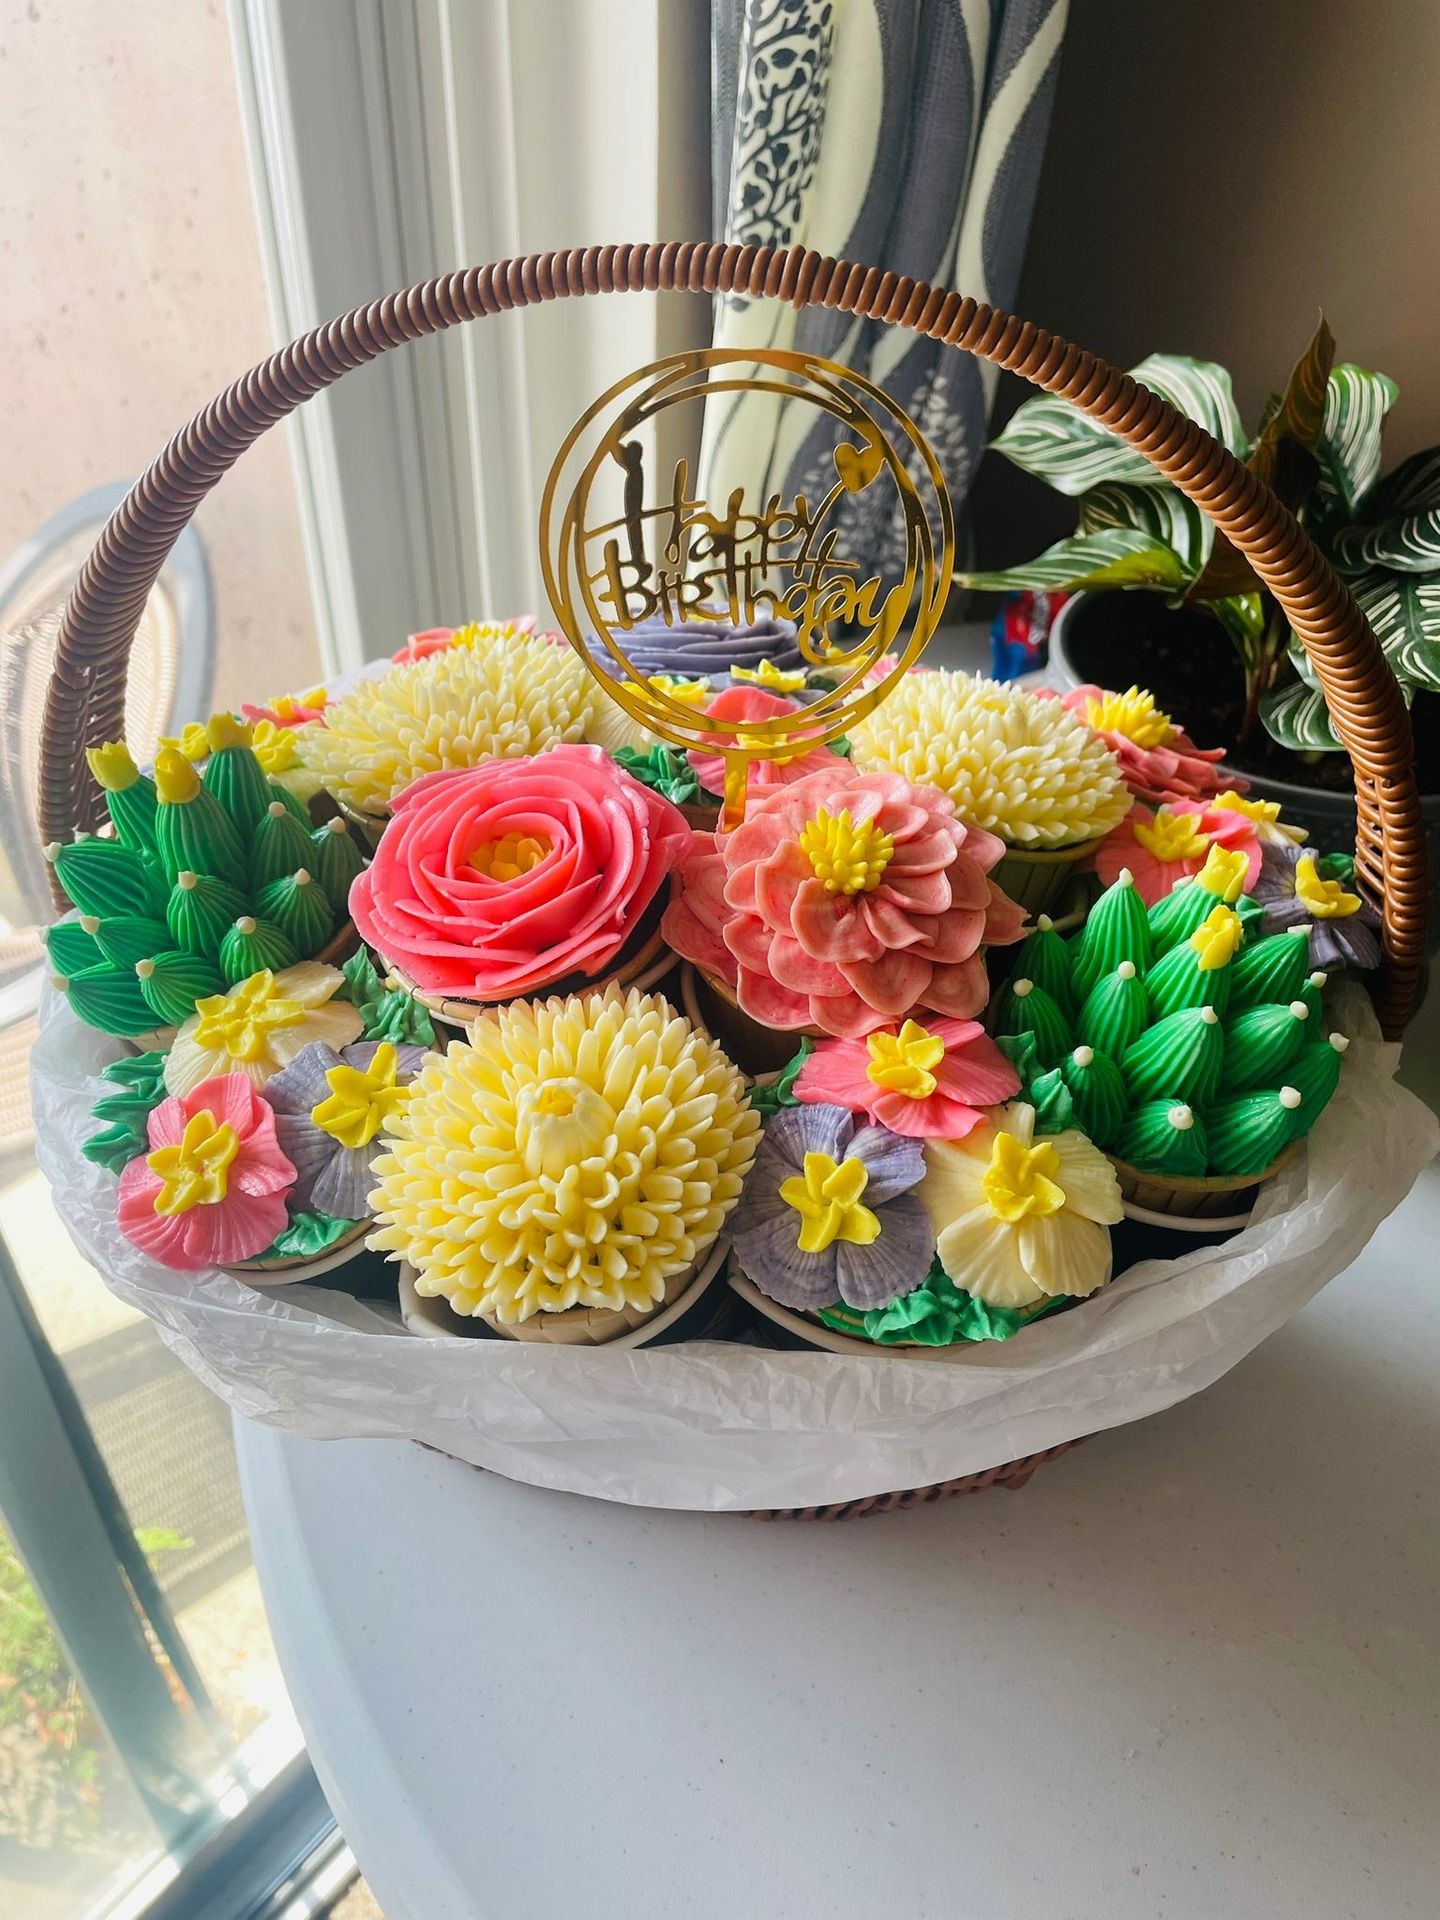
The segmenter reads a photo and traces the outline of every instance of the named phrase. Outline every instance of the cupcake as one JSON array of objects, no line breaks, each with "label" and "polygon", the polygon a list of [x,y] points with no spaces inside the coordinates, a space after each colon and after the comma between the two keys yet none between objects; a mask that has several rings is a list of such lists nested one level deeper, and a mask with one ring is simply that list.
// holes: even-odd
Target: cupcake
[{"label": "cupcake", "polygon": [[1130,799],[1118,763],[1100,739],[1058,701],[958,671],[908,673],[895,682],[884,701],[851,732],[852,759],[859,769],[888,771],[945,792],[960,819],[995,835],[1005,854],[994,877],[1010,896],[1034,913],[1049,907],[1062,891],[1067,877],[1125,817]]},{"label": "cupcake", "polygon": [[1242,1213],[1313,1125],[1337,1083],[1344,1038],[1326,1034],[1303,934],[1264,935],[1257,914],[1237,911],[1246,857],[1241,849],[1214,849],[1194,878],[1144,912],[1135,878],[1125,869],[1095,904],[1085,929],[1063,948],[1072,973],[1067,994],[1062,959],[1048,951],[1049,991],[1016,975],[994,1005],[997,1043],[1015,1065],[1041,1132],[1078,1123],[1111,1155],[1127,1207],[1179,1223],[1192,1216],[1200,1227]]},{"label": "cupcake", "polygon": [[541,753],[556,744],[582,740],[595,696],[593,678],[570,649],[545,638],[505,628],[473,646],[455,646],[361,682],[349,694],[328,704],[324,726],[307,735],[303,758],[354,822],[377,831],[388,817],[394,798],[426,774]]},{"label": "cupcake", "polygon": [[691,845],[691,830],[674,805],[628,776],[595,746],[564,745],[532,758],[491,760],[469,769],[427,775],[399,795],[370,867],[355,881],[349,901],[358,930],[395,979],[441,1019],[461,1027],[482,1008],[562,985],[568,990],[613,980],[626,984],[667,963],[657,923],[663,888]]},{"label": "cupcake", "polygon": [[1096,732],[1115,758],[1128,789],[1137,800],[1151,804],[1210,800],[1223,789],[1244,795],[1249,783],[1217,768],[1225,749],[1201,749],[1156,705],[1153,695],[1135,685],[1117,694],[1090,683],[1058,697],[1064,707]]},{"label": "cupcake", "polygon": [[[731,1223],[736,1287],[754,1306],[803,1340],[805,1325],[884,1348],[943,1347],[1010,1337],[1041,1315],[1094,1292],[1111,1277],[1110,1225],[1123,1217],[1114,1173],[1104,1156],[1074,1128],[1037,1139],[1033,1110],[1018,1103],[995,1108],[958,1134],[907,1139],[838,1103],[782,1106],[769,1120],[743,1197]],[[837,1345],[817,1332],[809,1344]]]},{"label": "cupcake", "polygon": [[719,999],[745,1016],[734,1032],[724,1029],[745,1065],[746,1021],[764,1030],[860,1038],[923,1010],[960,1021],[973,1020],[989,996],[982,948],[1019,939],[1023,916],[989,876],[1004,851],[995,836],[961,822],[948,795],[888,773],[861,773],[836,756],[833,766],[776,789],[753,803],[742,826],[728,835],[697,835],[680,867],[661,931],[675,951],[696,966]]},{"label": "cupcake", "polygon": [[484,1012],[465,1039],[427,1057],[400,1112],[387,1123],[370,1198],[378,1225],[369,1243],[406,1261],[421,1298],[443,1298],[457,1315],[480,1319],[503,1338],[597,1344],[641,1327],[692,1289],[736,1203],[755,1154],[760,1125],[738,1072],[711,1040],[697,1033],[659,997],[610,988],[598,995],[525,1002]]}]

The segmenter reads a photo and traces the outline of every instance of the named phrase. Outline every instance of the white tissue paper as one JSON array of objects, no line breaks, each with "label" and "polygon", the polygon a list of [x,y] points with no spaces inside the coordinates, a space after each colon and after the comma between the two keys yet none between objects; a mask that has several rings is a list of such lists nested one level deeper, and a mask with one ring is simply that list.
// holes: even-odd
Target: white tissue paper
[{"label": "white tissue paper", "polygon": [[422,1339],[403,1332],[396,1314],[309,1284],[261,1292],[222,1272],[176,1273],[154,1264],[117,1231],[115,1176],[83,1159],[100,1069],[123,1052],[122,1044],[85,1027],[56,994],[48,995],[32,1067],[38,1151],[73,1239],[119,1297],[148,1314],[176,1354],[237,1412],[308,1438],[409,1438],[523,1482],[636,1505],[724,1511],[815,1506],[959,1477],[1158,1412],[1213,1383],[1352,1262],[1440,1145],[1436,1117],[1393,1079],[1399,1048],[1382,1043],[1367,999],[1351,986],[1338,999],[1334,1023],[1353,1037],[1337,1093],[1293,1167],[1263,1191],[1251,1225],[1229,1241],[1134,1266],[1097,1296],[1010,1339],[914,1355],[876,1349],[875,1356],[773,1351],[711,1341],[640,1350],[577,1349],[507,1341]]}]

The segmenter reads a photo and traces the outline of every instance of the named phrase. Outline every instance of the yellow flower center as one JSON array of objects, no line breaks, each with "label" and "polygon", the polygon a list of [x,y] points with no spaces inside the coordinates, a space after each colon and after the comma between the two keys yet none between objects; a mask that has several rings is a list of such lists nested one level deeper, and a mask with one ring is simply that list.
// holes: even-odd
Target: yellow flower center
[{"label": "yellow flower center", "polygon": [[470,856],[470,865],[485,877],[500,883],[512,881],[528,873],[550,854],[551,842],[542,836],[511,832],[497,840],[481,843]]},{"label": "yellow flower center", "polygon": [[[206,726],[199,722],[190,722],[185,725],[180,736],[174,737],[162,737],[158,743],[159,749],[173,751],[189,761],[202,761],[208,757],[210,749]],[[156,774],[159,785],[159,765],[157,760]]]},{"label": "yellow flower center", "polygon": [[1215,842],[1210,847],[1203,866],[1195,878],[1198,885],[1204,890],[1216,896],[1228,905],[1233,905],[1243,891],[1248,872],[1248,862],[1243,852],[1224,848]]},{"label": "yellow flower center", "polygon": [[[298,696],[284,694],[276,696],[267,703],[282,722],[291,722],[297,719],[302,709],[323,710],[328,700],[327,690],[323,687],[316,687]],[[290,728],[286,727],[280,730],[288,732]]]},{"label": "yellow flower center", "polygon": [[705,707],[713,696],[714,691],[707,680],[702,679],[690,680],[663,675],[651,675],[649,679],[649,684],[668,697],[686,706]]},{"label": "yellow flower center", "polygon": [[139,779],[138,770],[126,746],[120,741],[85,750],[87,762],[95,781],[106,791],[125,791]]},{"label": "yellow flower center", "polygon": [[[527,1174],[561,1182],[584,1162],[602,1154],[616,1126],[615,1114],[608,1100],[578,1077],[566,1077],[523,1089],[517,1102],[516,1136]],[[572,1178],[566,1189],[578,1203],[583,1194]],[[578,1218],[565,1223],[584,1234],[586,1223]]]},{"label": "yellow flower center", "polygon": [[228,1171],[241,1142],[230,1124],[217,1124],[213,1113],[202,1109],[188,1120],[180,1144],[160,1148],[147,1156],[147,1164],[163,1183],[154,1200],[154,1212],[163,1215],[179,1215],[199,1205],[215,1204],[227,1197]]},{"label": "yellow flower center", "polygon": [[805,688],[806,671],[802,669],[788,671],[779,669],[770,660],[762,660],[755,670],[736,667],[730,669],[731,678],[737,682],[753,684],[780,694],[792,694]]},{"label": "yellow flower center", "polygon": [[264,969],[248,977],[226,995],[203,998],[196,1002],[197,1025],[193,1038],[200,1049],[223,1051],[236,1061],[255,1061],[265,1054],[270,1033],[297,1024],[305,1017],[304,1005],[277,992],[273,970]]},{"label": "yellow flower center", "polygon": [[1243,940],[1243,927],[1239,917],[1228,905],[1217,905],[1189,938],[1189,944],[1198,956],[1198,966],[1201,971],[1215,971],[1229,964]]},{"label": "yellow flower center", "polygon": [[894,852],[893,838],[871,821],[854,824],[848,807],[837,815],[821,808],[801,832],[797,842],[827,893],[849,895],[877,888]]},{"label": "yellow flower center", "polygon": [[928,1098],[936,1090],[937,1081],[933,1069],[939,1065],[944,1055],[944,1042],[914,1020],[906,1019],[898,1034],[873,1033],[867,1039],[869,1058],[866,1077],[876,1086],[914,1100]]},{"label": "yellow flower center", "polygon": [[1279,803],[1244,796],[1233,790],[1227,790],[1215,796],[1209,803],[1216,810],[1233,811],[1259,825],[1274,825],[1279,821],[1281,810]]},{"label": "yellow flower center", "polygon": [[386,1042],[379,1046],[368,1069],[361,1069],[341,1062],[326,1071],[330,1095],[311,1109],[311,1122],[347,1148],[358,1149],[368,1145],[407,1095],[409,1089],[398,1084],[398,1056],[394,1046]]},{"label": "yellow flower center", "polygon": [[274,722],[263,719],[254,724],[250,746],[267,775],[277,775],[290,771],[297,763],[297,747],[295,730],[287,727],[277,726]]},{"label": "yellow flower center", "polygon": [[990,1164],[982,1179],[982,1191],[995,1217],[1014,1225],[1028,1216],[1042,1217],[1059,1211],[1065,1204],[1066,1195],[1053,1177],[1060,1172],[1060,1159],[1055,1146],[1046,1140],[1028,1148],[1012,1135],[1001,1131],[995,1137]]},{"label": "yellow flower center", "polygon": [[[208,745],[203,745],[199,756],[192,755],[182,739],[181,747],[163,746],[157,755],[154,776],[158,796],[165,804],[182,804],[192,800],[200,788],[200,780],[191,761],[195,758],[204,758],[208,753]],[[199,732],[203,743],[205,736],[202,727]]]},{"label": "yellow flower center", "polygon": [[209,751],[213,753],[237,746],[247,746],[251,745],[252,731],[248,723],[238,720],[230,712],[220,711],[211,716],[204,727]]},{"label": "yellow flower center", "polygon": [[881,1228],[877,1215],[860,1202],[868,1184],[868,1169],[862,1160],[851,1156],[838,1163],[828,1153],[806,1152],[803,1174],[790,1177],[781,1184],[778,1194],[800,1217],[797,1247],[808,1254],[825,1251],[836,1239],[867,1246],[878,1238]]},{"label": "yellow flower center", "polygon": [[1096,731],[1116,734],[1145,749],[1163,747],[1174,738],[1176,730],[1169,716],[1157,708],[1152,694],[1132,685],[1125,693],[1104,693],[1098,699],[1092,696],[1085,703],[1084,715],[1089,726]]},{"label": "yellow flower center", "polygon": [[1305,854],[1298,861],[1295,872],[1295,893],[1313,917],[1323,919],[1346,918],[1360,911],[1361,901],[1358,895],[1348,892],[1336,881],[1320,878],[1314,855]]},{"label": "yellow flower center", "polygon": [[1156,811],[1153,821],[1137,823],[1134,829],[1134,839],[1159,861],[1166,864],[1204,857],[1213,842],[1198,827],[1196,817],[1188,814],[1172,814],[1163,806]]}]

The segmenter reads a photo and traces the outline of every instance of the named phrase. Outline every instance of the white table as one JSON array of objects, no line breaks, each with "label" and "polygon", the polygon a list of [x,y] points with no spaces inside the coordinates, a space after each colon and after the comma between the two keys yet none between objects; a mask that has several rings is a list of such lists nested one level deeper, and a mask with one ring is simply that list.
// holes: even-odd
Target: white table
[{"label": "white table", "polygon": [[279,1653],[318,1774],[388,1920],[1186,1920],[1398,1920],[1437,1913],[1440,1753],[1440,1167],[1434,1167],[1358,1263],[1255,1355],[1207,1393],[1151,1421],[1104,1435],[1039,1472],[1029,1487],[836,1526],[631,1511],[514,1485],[400,1443],[306,1443],[240,1424],[241,1459],[254,1544]]}]

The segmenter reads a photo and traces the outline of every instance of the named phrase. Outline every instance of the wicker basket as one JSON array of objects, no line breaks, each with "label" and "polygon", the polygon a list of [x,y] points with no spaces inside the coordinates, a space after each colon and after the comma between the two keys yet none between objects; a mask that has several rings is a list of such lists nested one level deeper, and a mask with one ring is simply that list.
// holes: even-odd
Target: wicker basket
[{"label": "wicker basket", "polygon": [[[1375,985],[1378,1013],[1386,1037],[1398,1038],[1415,1003],[1425,953],[1426,860],[1409,718],[1395,680],[1355,598],[1274,493],[1232,454],[1160,396],[1064,339],[958,292],[805,249],[673,242],[556,251],[450,273],[356,309],[306,334],[247,373],[185,426],[139,481],[104,529],[71,594],[61,623],[42,734],[39,811],[42,843],[100,825],[101,797],[86,777],[84,750],[123,731],[127,660],[138,623],[167,556],[200,503],[253,441],[334,380],[394,348],[464,322],[553,299],[658,290],[780,299],[897,326],[982,357],[1075,406],[1139,453],[1212,519],[1276,598],[1308,653],[1355,771],[1358,874],[1382,908],[1384,963]],[[828,1517],[894,1507],[1028,1477],[1038,1457],[953,1482],[810,1511]]]},{"label": "wicker basket", "polygon": [[1178,1176],[1148,1172],[1110,1156],[1125,1203],[1142,1211],[1131,1217],[1173,1220],[1183,1229],[1186,1220],[1194,1220],[1204,1229],[1211,1229],[1223,1217],[1232,1224],[1247,1215],[1262,1185],[1275,1177],[1298,1157],[1304,1146],[1303,1140],[1292,1142],[1263,1173],[1253,1176]]}]

